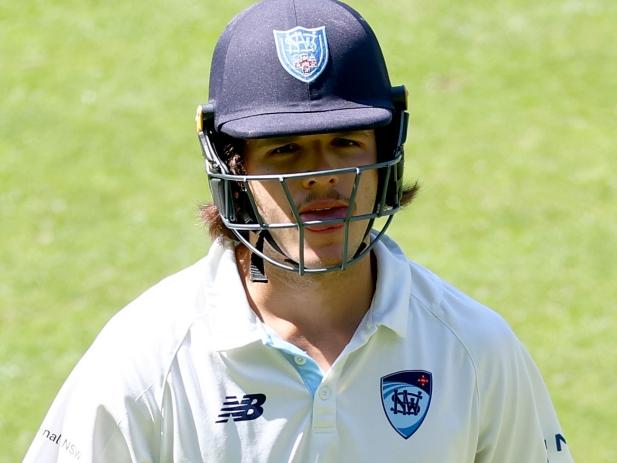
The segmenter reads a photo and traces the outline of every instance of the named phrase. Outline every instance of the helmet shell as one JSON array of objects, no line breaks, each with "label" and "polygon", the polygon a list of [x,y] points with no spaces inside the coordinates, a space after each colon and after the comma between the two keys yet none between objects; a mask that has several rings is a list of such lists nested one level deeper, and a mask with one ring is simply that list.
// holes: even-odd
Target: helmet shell
[{"label": "helmet shell", "polygon": [[214,129],[236,138],[259,138],[292,134],[320,133],[380,127],[389,124],[393,114],[392,90],[384,58],[377,40],[371,28],[359,13],[343,3],[332,0],[264,0],[241,13],[230,22],[222,34],[213,54],[210,78],[209,101],[214,113]]}]

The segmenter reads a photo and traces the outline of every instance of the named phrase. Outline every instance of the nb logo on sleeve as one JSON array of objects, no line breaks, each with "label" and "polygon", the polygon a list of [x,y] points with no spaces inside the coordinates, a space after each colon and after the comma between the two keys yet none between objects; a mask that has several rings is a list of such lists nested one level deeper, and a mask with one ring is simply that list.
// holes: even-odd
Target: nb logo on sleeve
[{"label": "nb logo on sleeve", "polygon": [[234,421],[244,421],[253,420],[261,416],[264,410],[262,406],[266,400],[266,395],[258,393],[256,394],[245,394],[239,401],[237,396],[226,396],[225,400],[219,414],[216,423],[227,423],[230,417]]}]

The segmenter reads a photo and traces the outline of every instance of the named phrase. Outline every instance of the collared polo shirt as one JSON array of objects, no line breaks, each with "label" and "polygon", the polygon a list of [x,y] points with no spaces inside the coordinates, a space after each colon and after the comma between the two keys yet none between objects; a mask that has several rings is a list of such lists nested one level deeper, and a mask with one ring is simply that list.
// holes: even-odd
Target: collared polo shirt
[{"label": "collared polo shirt", "polygon": [[236,265],[232,242],[221,240],[214,243],[205,259],[154,286],[117,314],[103,330],[70,375],[52,405],[24,461],[29,462],[359,462],[520,463],[573,462],[541,375],[527,353],[501,316],[468,297],[416,263],[410,262],[394,242],[386,237],[375,246],[378,274],[373,302],[350,341],[328,371],[322,372],[308,354],[283,340],[261,322],[249,306]]}]

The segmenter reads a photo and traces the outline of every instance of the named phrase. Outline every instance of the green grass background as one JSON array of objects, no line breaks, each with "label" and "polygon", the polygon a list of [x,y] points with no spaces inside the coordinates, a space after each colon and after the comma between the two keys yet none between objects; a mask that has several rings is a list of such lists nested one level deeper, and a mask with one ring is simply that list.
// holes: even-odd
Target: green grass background
[{"label": "green grass background", "polygon": [[[391,232],[411,256],[504,315],[530,350],[544,374],[573,454],[578,462],[617,462],[617,325],[616,240],[617,30],[617,3],[612,0],[383,1],[354,0],[350,3],[364,13],[381,39],[394,83],[405,83],[411,92],[412,120],[408,145],[407,177],[420,180],[424,188],[415,205],[398,216]],[[76,0],[0,0],[0,462],[16,462],[22,457],[61,383],[108,318],[150,285],[204,255],[209,243],[196,215],[197,203],[209,198],[193,124],[194,106],[206,100],[209,62],[215,39],[233,14],[249,3],[243,0],[154,0],[147,2]]]}]

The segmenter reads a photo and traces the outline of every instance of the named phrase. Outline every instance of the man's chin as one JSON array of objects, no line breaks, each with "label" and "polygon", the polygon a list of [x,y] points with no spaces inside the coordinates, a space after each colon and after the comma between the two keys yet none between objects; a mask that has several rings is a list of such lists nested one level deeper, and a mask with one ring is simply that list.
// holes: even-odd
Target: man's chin
[{"label": "man's chin", "polygon": [[[350,236],[350,242],[347,247],[349,251],[345,254],[343,251],[344,247],[344,234],[342,229],[336,229],[334,230],[315,233],[307,230],[305,234],[304,251],[303,262],[301,263],[297,241],[293,240],[277,240],[282,251],[286,255],[295,263],[302,264],[305,269],[312,270],[317,270],[331,268],[341,266],[344,260],[348,262],[354,257],[361,244],[358,233],[354,233],[355,236]],[[276,258],[277,260],[281,257],[279,253]],[[285,241],[284,245],[281,241]]]},{"label": "man's chin", "polygon": [[[336,267],[341,265],[344,259],[348,262],[354,255],[356,251],[351,249],[346,256],[343,256],[343,250],[341,245],[333,245],[325,247],[321,247],[318,249],[305,249],[304,260],[304,268],[311,270]],[[299,255],[297,260],[295,261],[299,263]]]}]

